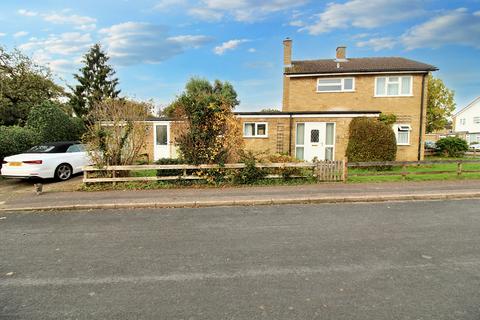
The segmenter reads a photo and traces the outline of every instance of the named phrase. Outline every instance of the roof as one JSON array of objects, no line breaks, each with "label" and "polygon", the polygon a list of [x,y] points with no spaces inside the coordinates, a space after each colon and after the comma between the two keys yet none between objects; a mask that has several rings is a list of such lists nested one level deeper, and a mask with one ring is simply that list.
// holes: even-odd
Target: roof
[{"label": "roof", "polygon": [[356,114],[380,114],[382,111],[315,111],[293,112],[263,112],[236,112],[233,114],[240,116],[258,116],[267,115],[265,116],[272,115],[284,116],[297,115],[333,115]]},{"label": "roof", "polygon": [[407,71],[424,72],[435,71],[439,69],[434,66],[405,58],[397,57],[374,57],[370,58],[353,58],[341,61],[333,59],[291,61],[293,66],[285,68],[285,74],[289,75],[304,74],[327,74],[332,73],[336,74],[347,73],[365,73],[388,72],[402,72]]},{"label": "roof", "polygon": [[454,116],[458,116],[459,115],[465,111],[469,109],[477,104],[477,102],[480,102],[480,96],[475,99],[469,104],[465,107],[456,113]]}]

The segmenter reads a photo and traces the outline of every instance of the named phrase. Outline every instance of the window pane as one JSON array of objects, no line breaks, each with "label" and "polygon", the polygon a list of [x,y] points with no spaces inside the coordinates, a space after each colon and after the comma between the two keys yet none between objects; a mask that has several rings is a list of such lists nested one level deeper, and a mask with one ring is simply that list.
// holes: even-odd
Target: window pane
[{"label": "window pane", "polygon": [[315,129],[313,130],[311,130],[311,143],[318,143],[319,141],[319,130]]},{"label": "window pane", "polygon": [[306,126],[302,123],[303,124],[297,124],[296,135],[296,144],[299,145],[304,145],[305,127]]},{"label": "window pane", "polygon": [[409,143],[408,139],[409,133],[410,132],[400,131],[398,133],[398,139],[397,143],[400,144],[407,144]]},{"label": "window pane", "polygon": [[327,123],[326,126],[326,145],[334,145],[334,124],[332,123]]},{"label": "window pane", "polygon": [[353,79],[351,78],[348,78],[344,79],[344,90],[353,90]]},{"label": "window pane", "polygon": [[399,82],[399,77],[389,77],[388,80],[389,83],[395,83]]},{"label": "window pane", "polygon": [[318,86],[318,91],[322,92],[329,91],[341,91],[342,88],[341,85],[330,85],[326,86]]},{"label": "window pane", "polygon": [[387,94],[390,95],[399,95],[399,84],[397,83],[389,83],[387,87]]},{"label": "window pane", "polygon": [[401,94],[404,95],[410,95],[411,93],[410,88],[411,90],[411,77],[402,77],[402,89]]},{"label": "window pane", "polygon": [[266,124],[258,124],[257,127],[257,135],[263,136],[266,135]]},{"label": "window pane", "polygon": [[325,150],[325,160],[333,160],[333,147],[326,147]]},{"label": "window pane", "polygon": [[254,136],[254,124],[252,123],[246,123],[244,126],[244,136]]},{"label": "window pane", "polygon": [[165,125],[157,125],[156,128],[156,144],[159,145],[167,145],[167,126]]},{"label": "window pane", "polygon": [[341,79],[319,79],[318,82],[318,84],[323,85],[329,85],[336,84],[341,85]]},{"label": "window pane", "polygon": [[304,147],[296,147],[296,158],[299,160],[304,160]]},{"label": "window pane", "polygon": [[386,78],[382,77],[376,79],[376,95],[384,95],[386,94],[385,90]]}]

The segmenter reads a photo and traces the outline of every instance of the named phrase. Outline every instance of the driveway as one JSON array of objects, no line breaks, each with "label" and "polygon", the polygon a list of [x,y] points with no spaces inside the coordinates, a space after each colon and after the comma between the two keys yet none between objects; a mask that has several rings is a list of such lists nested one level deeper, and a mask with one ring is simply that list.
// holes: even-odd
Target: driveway
[{"label": "driveway", "polygon": [[365,204],[319,205],[113,211],[30,213],[5,214],[0,223],[0,319],[320,319],[473,319],[480,319],[480,218],[479,214],[480,200],[420,202]]}]

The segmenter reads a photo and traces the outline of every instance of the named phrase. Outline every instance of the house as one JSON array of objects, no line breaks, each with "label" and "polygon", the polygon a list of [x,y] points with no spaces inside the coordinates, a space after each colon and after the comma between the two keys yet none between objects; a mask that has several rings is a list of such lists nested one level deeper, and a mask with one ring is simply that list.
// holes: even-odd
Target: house
[{"label": "house", "polygon": [[476,143],[480,142],[480,97],[478,97],[468,105],[454,115],[453,124],[454,122],[454,130],[457,135],[462,137],[466,139],[468,143],[476,142]]},{"label": "house", "polygon": [[[292,60],[292,40],[286,39],[283,44],[284,60],[283,87],[283,104],[281,112],[236,112],[243,129],[243,136],[247,150],[275,153],[287,153],[299,159],[309,161],[314,159],[325,160],[344,159],[348,141],[348,130],[350,122],[357,117],[378,117],[381,113],[397,115],[397,123],[393,126],[398,144],[397,160],[422,160],[424,155],[427,85],[427,77],[430,72],[438,70],[435,66],[399,57],[351,58],[346,55],[346,47],[337,47],[336,56],[330,59],[314,60]],[[153,146],[149,151],[154,159],[175,156],[173,122],[166,119],[159,119],[153,123],[151,134]]]}]

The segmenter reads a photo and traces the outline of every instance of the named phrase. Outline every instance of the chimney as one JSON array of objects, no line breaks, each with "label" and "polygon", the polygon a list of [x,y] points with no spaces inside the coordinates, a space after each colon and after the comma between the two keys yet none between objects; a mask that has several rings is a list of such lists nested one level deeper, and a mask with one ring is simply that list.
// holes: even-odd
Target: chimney
[{"label": "chimney", "polygon": [[284,50],[284,67],[288,67],[291,66],[292,62],[292,41],[290,38],[286,38],[283,42]]},{"label": "chimney", "polygon": [[338,46],[336,50],[336,60],[339,61],[343,61],[347,60],[346,57],[346,47],[344,46]]}]

